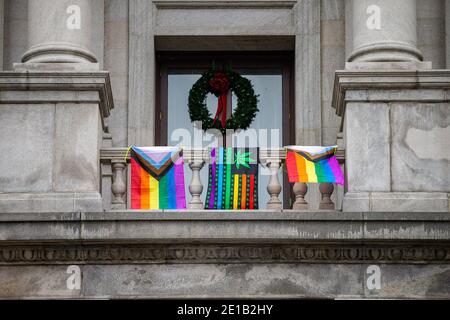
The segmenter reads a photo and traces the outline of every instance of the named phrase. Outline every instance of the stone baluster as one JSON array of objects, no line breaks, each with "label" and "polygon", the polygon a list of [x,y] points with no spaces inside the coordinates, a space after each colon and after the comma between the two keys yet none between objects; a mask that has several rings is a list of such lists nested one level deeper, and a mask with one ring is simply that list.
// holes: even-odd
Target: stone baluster
[{"label": "stone baluster", "polygon": [[118,160],[113,160],[111,164],[112,166],[112,184],[111,188],[113,195],[112,204],[111,208],[114,210],[119,210],[126,209],[126,203],[124,199],[126,191],[126,184],[124,180],[124,170],[126,167],[126,162]]},{"label": "stone baluster", "polygon": [[189,185],[189,191],[191,194],[192,198],[188,205],[188,209],[204,209],[204,206],[200,196],[203,190],[203,186],[200,179],[200,171],[204,165],[203,154],[203,150],[191,150],[191,158],[189,161],[189,166],[192,171],[192,178]]},{"label": "stone baluster", "polygon": [[319,186],[319,190],[321,194],[321,201],[319,205],[319,209],[322,210],[333,210],[335,209],[335,205],[331,199],[331,196],[334,190],[334,185],[331,183],[320,183]]},{"label": "stone baluster", "polygon": [[294,203],[292,209],[297,210],[308,210],[308,204],[306,200],[305,201],[305,196],[307,192],[308,188],[306,183],[296,182],[293,186],[293,192],[296,198]]},{"label": "stone baluster", "polygon": [[278,173],[281,163],[280,159],[268,159],[266,164],[270,171],[270,177],[269,182],[267,188],[268,194],[269,192],[270,198],[267,204],[267,209],[282,209],[282,202],[278,199],[280,192],[281,194],[282,187],[278,178]]}]

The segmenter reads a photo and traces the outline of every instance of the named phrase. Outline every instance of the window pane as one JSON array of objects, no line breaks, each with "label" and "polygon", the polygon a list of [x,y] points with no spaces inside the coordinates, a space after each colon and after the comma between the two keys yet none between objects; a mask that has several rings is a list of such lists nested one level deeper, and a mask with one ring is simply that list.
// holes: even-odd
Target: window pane
[{"label": "window pane", "polygon": [[[233,142],[233,146],[243,146],[243,140],[248,145],[249,138],[243,139],[247,136],[256,136],[257,140],[252,139],[251,146],[268,147],[278,147],[282,145],[282,78],[281,74],[261,74],[259,71],[258,74],[244,74],[252,82],[256,94],[259,95],[259,102],[258,106],[260,110],[257,114],[251,126],[253,130],[248,130],[237,134],[237,138]],[[176,145],[180,140],[180,135],[189,133],[192,138],[194,132],[193,125],[190,120],[188,110],[188,99],[189,91],[194,83],[200,78],[201,74],[168,74],[168,145]],[[269,198],[266,188],[269,180],[268,171],[260,165],[259,170],[259,208],[264,209]],[[208,95],[207,100],[207,107],[213,116],[217,108],[217,98],[212,95]],[[205,201],[208,175],[208,169],[205,165],[201,172],[201,178],[204,189],[202,195],[202,200]],[[191,199],[187,188],[192,175],[190,170],[186,163],[185,171],[187,199]],[[234,108],[237,104],[237,98],[233,95],[232,104]],[[279,173],[280,182],[283,183],[282,174]],[[209,141],[204,141],[203,146],[209,145]]]}]

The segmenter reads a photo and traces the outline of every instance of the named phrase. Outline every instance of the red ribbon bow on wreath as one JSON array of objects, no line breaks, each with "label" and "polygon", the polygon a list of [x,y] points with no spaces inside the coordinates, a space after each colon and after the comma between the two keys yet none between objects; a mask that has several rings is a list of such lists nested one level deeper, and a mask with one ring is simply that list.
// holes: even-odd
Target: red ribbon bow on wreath
[{"label": "red ribbon bow on wreath", "polygon": [[226,125],[227,109],[227,97],[229,89],[230,82],[226,74],[221,72],[217,72],[209,81],[209,85],[211,86],[212,90],[218,97],[218,105],[215,117],[214,116],[213,125],[217,119],[221,116],[221,124],[224,129]]}]

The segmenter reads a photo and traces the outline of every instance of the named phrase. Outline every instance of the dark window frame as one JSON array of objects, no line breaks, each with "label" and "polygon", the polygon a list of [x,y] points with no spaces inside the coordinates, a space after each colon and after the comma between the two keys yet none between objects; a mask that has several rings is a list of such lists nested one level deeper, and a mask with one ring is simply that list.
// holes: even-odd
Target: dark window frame
[{"label": "dark window frame", "polygon": [[[181,73],[185,72],[190,74],[194,71],[203,72],[210,68],[214,62],[218,68],[228,65],[235,69],[246,69],[268,71],[272,69],[281,70],[282,78],[282,141],[283,145],[295,144],[295,94],[294,53],[290,51],[288,52],[156,52],[155,88],[156,92],[155,107],[155,145],[167,145],[167,129],[168,125],[167,121],[168,103],[168,76],[171,70],[176,70]],[[289,208],[293,194],[285,173],[283,187],[284,190],[290,190],[290,192],[283,192],[285,207]]]}]

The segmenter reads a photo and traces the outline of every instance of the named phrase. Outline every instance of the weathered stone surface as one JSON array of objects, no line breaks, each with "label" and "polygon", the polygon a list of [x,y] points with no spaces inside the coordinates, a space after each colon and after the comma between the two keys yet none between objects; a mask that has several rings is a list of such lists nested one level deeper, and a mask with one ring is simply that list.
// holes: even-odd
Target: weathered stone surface
[{"label": "weathered stone surface", "polygon": [[98,151],[101,145],[101,127],[98,109],[98,105],[94,104],[66,104],[56,104],[55,129],[55,162],[53,168],[54,186],[54,191],[61,192],[73,191],[80,192],[99,191],[99,162]]},{"label": "weathered stone surface", "polygon": [[391,105],[392,157],[392,191],[430,191],[445,192],[450,190],[450,103],[435,104],[415,103],[395,103]]},{"label": "weathered stone surface", "polygon": [[379,265],[381,277],[381,285],[380,289],[368,289],[367,284],[367,278],[371,275],[365,272],[365,279],[364,292],[366,297],[373,298],[425,298],[429,299],[438,298],[443,298],[448,299],[450,295],[450,265]]},{"label": "weathered stone surface", "polygon": [[18,212],[8,213],[1,211],[0,236],[0,241],[39,241],[44,240],[59,241],[63,240],[68,241],[79,239],[80,226],[79,221],[80,217],[80,213],[46,213],[32,212],[27,214]]},{"label": "weathered stone surface", "polygon": [[0,212],[4,213],[25,212],[33,212],[37,213],[46,212],[72,212],[74,209],[74,197],[73,193],[53,193],[49,192],[44,194],[32,193],[8,193],[0,194]]},{"label": "weathered stone surface", "polygon": [[370,211],[377,211],[382,212],[386,211],[409,212],[422,212],[426,211],[431,212],[448,212],[449,204],[447,193],[429,192],[397,192],[375,193],[375,192],[371,194],[370,201]]},{"label": "weathered stone surface", "polygon": [[172,297],[250,297],[320,297],[362,295],[362,276],[359,265],[304,265],[288,264],[280,265],[276,264],[266,265],[239,264],[217,265],[187,265],[167,265],[153,266],[149,265],[123,266],[87,266],[83,267],[84,296],[111,297]]},{"label": "weathered stone surface", "polygon": [[348,192],[344,194],[344,196],[342,206],[342,210],[345,212],[365,212],[370,211],[369,195],[371,195],[369,193],[365,192]]},{"label": "weathered stone surface", "polygon": [[[261,241],[269,238],[271,242],[280,241],[321,240],[363,240],[369,234],[364,232],[364,226],[373,231],[370,235],[370,239],[394,239],[401,238],[413,240],[418,239],[444,240],[450,238],[450,230],[448,226],[449,216],[445,213],[410,213],[411,220],[406,213],[380,212],[367,213],[367,217],[360,212],[297,212],[292,210],[278,211],[255,212],[245,211],[241,212],[189,211],[133,211],[102,212],[91,212],[81,213],[78,225],[80,229],[78,237],[84,241],[92,240],[149,241],[191,241],[195,240],[210,241]],[[38,223],[39,219],[49,220],[47,214],[35,212],[25,213],[1,213],[0,222],[8,222],[8,236],[14,236],[20,238],[26,238],[33,233],[33,224],[23,230],[23,224],[29,221]],[[431,224],[429,228],[424,229],[423,224]],[[63,219],[59,224],[63,225],[67,222]],[[422,224],[422,228],[416,228],[418,224]],[[17,214],[20,220],[14,219]],[[40,237],[46,237],[44,232]],[[391,229],[391,224],[396,227]]]},{"label": "weathered stone surface", "polygon": [[[293,4],[287,6],[281,7],[274,1],[272,7],[258,7],[258,3],[254,4],[252,10],[244,9],[235,7],[232,2],[227,4],[210,2],[205,6],[196,10],[168,5],[163,6],[161,2],[156,6],[155,21],[155,30],[157,35],[220,35],[244,34],[248,35],[257,34],[281,34],[279,35],[293,34],[295,22],[294,13],[292,9]],[[220,10],[217,10],[219,5],[221,5]],[[249,2],[250,7],[253,4]]]},{"label": "weathered stone surface", "polygon": [[7,104],[9,105],[0,104],[0,132],[3,155],[0,158],[0,192],[44,192],[52,190],[52,169],[54,162],[53,157],[54,143],[53,139],[54,131],[54,120],[55,104]]},{"label": "weathered stone surface", "polygon": [[379,264],[380,280],[380,288],[367,287],[372,271],[367,264],[232,264],[215,265],[211,264],[198,265],[194,264],[173,265],[92,265],[80,266],[81,276],[81,289],[69,289],[67,285],[70,274],[66,265],[56,266],[0,266],[0,297],[41,298],[45,297],[60,298],[180,298],[193,297],[202,298],[206,297],[225,298],[229,297],[240,298],[249,297],[258,298],[298,298],[305,297],[328,298],[448,298],[450,294],[448,283],[450,279],[450,267],[446,265],[395,265]]},{"label": "weathered stone surface", "polygon": [[79,298],[81,291],[68,289],[67,284],[67,279],[71,276],[67,272],[67,266],[62,265],[60,266],[16,266],[10,267],[0,266],[0,298],[24,298],[28,297],[39,298]]},{"label": "weathered stone surface", "polygon": [[371,191],[390,191],[390,156],[389,139],[390,135],[389,118],[389,108],[387,104],[381,103],[348,103],[346,108],[345,119],[345,131],[344,131],[346,147],[346,165],[348,192]]}]

